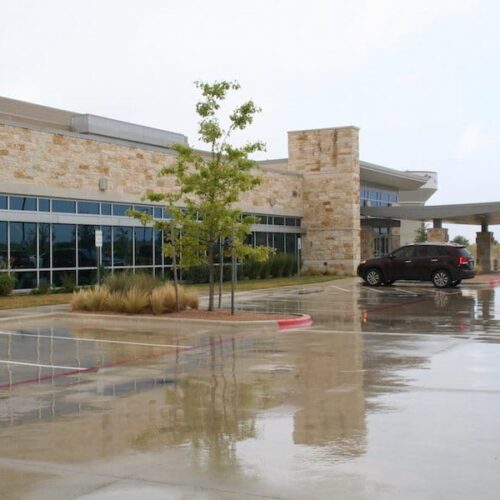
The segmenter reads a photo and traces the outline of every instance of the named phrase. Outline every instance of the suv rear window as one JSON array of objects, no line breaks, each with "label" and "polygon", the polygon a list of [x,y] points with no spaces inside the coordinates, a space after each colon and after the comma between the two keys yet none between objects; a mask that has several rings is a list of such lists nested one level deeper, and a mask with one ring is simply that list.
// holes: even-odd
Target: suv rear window
[{"label": "suv rear window", "polygon": [[470,259],[474,258],[473,257],[471,253],[464,247],[460,247],[459,249],[458,247],[458,251],[461,256],[467,257]]}]

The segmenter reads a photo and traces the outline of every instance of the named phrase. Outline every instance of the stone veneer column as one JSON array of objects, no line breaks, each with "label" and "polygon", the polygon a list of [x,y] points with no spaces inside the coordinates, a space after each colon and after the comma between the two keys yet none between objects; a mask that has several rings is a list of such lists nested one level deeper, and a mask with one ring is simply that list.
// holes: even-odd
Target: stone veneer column
[{"label": "stone veneer column", "polygon": [[492,255],[491,251],[493,242],[493,233],[486,231],[476,233],[477,264],[478,272],[484,273],[492,271]]},{"label": "stone veneer column", "polygon": [[288,137],[289,160],[287,169],[304,174],[303,197],[303,226],[306,231],[303,246],[303,261],[305,270],[336,272],[346,274],[355,274],[360,258],[360,211],[359,198],[360,178],[359,155],[359,129],[355,127],[334,128],[289,132]]},{"label": "stone veneer column", "polygon": [[430,242],[437,242],[435,243],[442,242],[440,243],[448,242],[449,238],[448,235],[448,229],[442,228],[436,228],[435,227],[427,229],[427,241]]},{"label": "stone veneer column", "polygon": [[375,232],[371,226],[361,226],[360,237],[360,255],[361,259],[368,259],[374,257],[374,244]]}]

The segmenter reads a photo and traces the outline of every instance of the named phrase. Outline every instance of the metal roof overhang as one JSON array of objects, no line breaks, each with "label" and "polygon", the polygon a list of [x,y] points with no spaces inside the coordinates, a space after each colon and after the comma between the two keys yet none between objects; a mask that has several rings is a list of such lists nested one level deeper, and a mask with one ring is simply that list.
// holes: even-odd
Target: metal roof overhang
[{"label": "metal roof overhang", "polygon": [[363,161],[360,161],[360,178],[361,182],[377,184],[396,188],[400,190],[415,190],[424,185],[428,181],[425,177],[395,170],[384,167]]},{"label": "metal roof overhang", "polygon": [[463,224],[480,225],[485,222],[491,225],[500,224],[500,202],[490,202],[488,203],[479,203],[448,205],[422,206],[404,206],[382,207],[362,207],[360,211],[361,215],[368,217],[380,217],[404,220],[408,220],[429,221],[435,219],[440,219],[444,222]]}]

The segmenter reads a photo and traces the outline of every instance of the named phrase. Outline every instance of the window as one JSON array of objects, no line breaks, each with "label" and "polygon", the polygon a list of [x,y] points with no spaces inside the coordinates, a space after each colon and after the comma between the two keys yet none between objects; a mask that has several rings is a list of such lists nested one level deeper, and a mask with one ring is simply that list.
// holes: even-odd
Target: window
[{"label": "window", "polygon": [[102,259],[102,265],[108,267],[112,266],[112,230],[111,226],[102,226],[101,228],[103,236]]},{"label": "window", "polygon": [[78,225],[78,266],[83,267],[97,267],[97,251],[95,245],[95,232],[98,228],[98,226],[88,225]]},{"label": "window", "polygon": [[153,228],[139,227],[134,228],[135,236],[135,265],[153,265],[153,243],[152,239],[153,235]]},{"label": "window", "polygon": [[132,239],[133,235],[131,227],[113,227],[113,265],[116,267],[125,266],[129,266],[133,264],[133,254],[132,256],[133,243]]},{"label": "window", "polygon": [[1,197],[0,195],[0,209],[6,210],[7,208],[7,196],[2,195]]},{"label": "window", "polygon": [[140,205],[135,205],[134,208],[136,211],[153,215],[153,208],[151,207]]},{"label": "window", "polygon": [[111,215],[111,204],[109,203],[101,203],[101,215]]},{"label": "window", "polygon": [[0,222],[0,270],[7,268],[8,260],[7,235],[7,222]]},{"label": "window", "polygon": [[255,232],[255,245],[258,246],[268,246],[267,238],[267,234],[269,233],[261,232]]},{"label": "window", "polygon": [[9,204],[11,210],[16,210],[37,211],[37,199],[30,197],[23,197],[11,196],[10,199],[10,206]]},{"label": "window", "polygon": [[76,203],[75,201],[67,200],[53,199],[52,202],[52,211],[54,212],[69,213],[75,213],[76,209]]},{"label": "window", "polygon": [[154,207],[154,217],[157,219],[161,219],[163,216],[163,211],[162,207]]},{"label": "window", "polygon": [[283,233],[274,233],[274,247],[278,253],[284,253],[285,251],[285,234]]},{"label": "window", "polygon": [[155,265],[157,266],[161,266],[162,264],[162,260],[163,238],[163,232],[161,231],[155,231],[155,240],[154,244],[155,260]]},{"label": "window", "polygon": [[99,203],[97,202],[89,202],[79,201],[78,204],[78,213],[81,214],[99,214]]},{"label": "window", "polygon": [[414,247],[410,246],[409,246],[398,249],[394,252],[393,253],[394,257],[398,259],[408,259],[412,257],[413,257],[413,255]]},{"label": "window", "polygon": [[75,267],[76,263],[76,226],[72,224],[52,224],[52,242],[53,266],[54,268]]},{"label": "window", "polygon": [[31,289],[37,287],[37,273],[32,271],[33,272],[20,272],[12,273],[16,280],[15,288],[19,290],[20,289]]},{"label": "window", "polygon": [[274,225],[284,225],[285,223],[285,219],[284,217],[274,216],[274,222],[273,220]]},{"label": "window", "polygon": [[113,215],[116,216],[127,216],[126,212],[132,208],[133,207],[129,205],[119,204],[114,204],[113,207]]},{"label": "window", "polygon": [[38,256],[39,267],[46,268],[50,268],[50,224],[46,223],[42,223],[38,225],[39,245],[39,258]]},{"label": "window", "polygon": [[286,234],[286,245],[285,252],[288,254],[294,255],[296,254],[296,250],[297,242],[296,244],[297,239],[297,235],[295,234]]},{"label": "window", "polygon": [[39,211],[44,212],[50,212],[50,199],[44,198],[40,198],[38,201],[38,207]]},{"label": "window", "polygon": [[37,260],[37,230],[36,223],[10,222],[10,256],[11,268],[16,269],[29,269],[36,268]]}]

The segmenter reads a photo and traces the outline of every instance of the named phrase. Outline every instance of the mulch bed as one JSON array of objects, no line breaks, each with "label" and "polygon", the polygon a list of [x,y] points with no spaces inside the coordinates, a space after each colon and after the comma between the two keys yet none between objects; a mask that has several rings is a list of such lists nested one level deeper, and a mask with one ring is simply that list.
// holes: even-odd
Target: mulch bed
[{"label": "mulch bed", "polygon": [[236,311],[232,316],[230,310],[222,309],[217,309],[213,311],[199,310],[187,310],[179,312],[171,313],[164,316],[175,318],[194,319],[213,320],[222,321],[220,320],[233,321],[248,321],[271,320],[292,319],[298,317],[293,315],[284,313],[269,313],[246,311]]},{"label": "mulch bed", "polygon": [[204,310],[189,309],[180,312],[166,313],[159,315],[154,315],[150,313],[141,313],[132,315],[125,313],[120,313],[109,311],[73,311],[86,314],[100,314],[117,316],[123,316],[165,318],[194,319],[222,321],[261,321],[265,320],[270,321],[274,320],[293,319],[298,317],[296,315],[281,313],[270,313],[246,311],[236,311],[232,316],[230,310],[224,309],[217,309],[211,312]]}]

